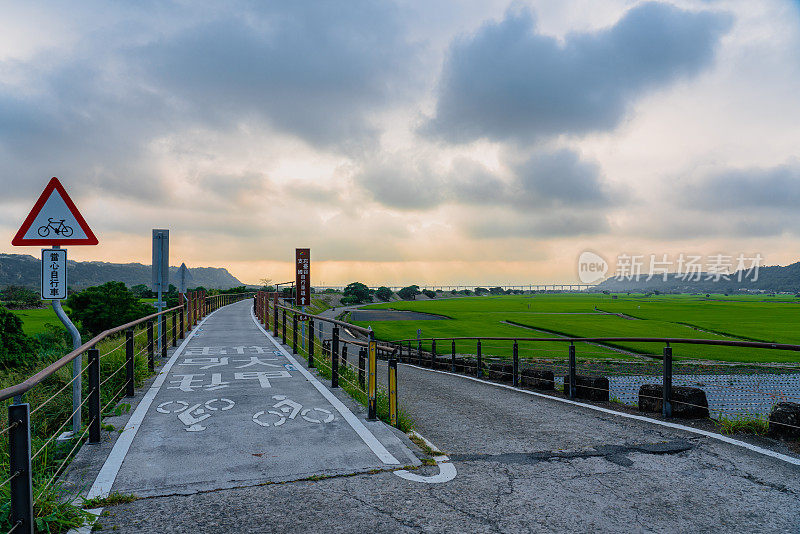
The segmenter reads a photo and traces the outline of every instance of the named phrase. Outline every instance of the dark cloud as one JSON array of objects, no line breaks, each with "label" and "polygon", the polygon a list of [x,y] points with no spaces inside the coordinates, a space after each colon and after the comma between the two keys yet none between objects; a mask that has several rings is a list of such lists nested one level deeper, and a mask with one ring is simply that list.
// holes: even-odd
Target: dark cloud
[{"label": "dark cloud", "polygon": [[503,206],[522,211],[535,208],[545,209],[563,206],[594,209],[621,202],[622,196],[616,201],[603,180],[598,165],[584,160],[575,152],[567,149],[535,151],[521,163],[509,164],[512,179],[501,179],[480,163],[466,158],[456,159],[448,170],[436,170],[428,161],[428,154],[417,158],[394,155],[368,164],[355,180],[377,201],[387,206],[410,210],[426,210],[445,203],[458,204]]},{"label": "dark cloud", "polygon": [[[33,57],[0,65],[0,73],[15,72],[14,82],[0,78],[0,157],[3,163],[4,201],[34,196],[50,176],[62,176],[73,194],[98,194],[162,204],[175,201],[181,192],[171,191],[163,163],[176,154],[175,140],[197,131],[244,136],[248,128],[292,134],[314,145],[357,153],[377,138],[370,122],[373,113],[399,104],[413,82],[409,66],[416,51],[405,41],[402,17],[390,3],[360,2],[235,2],[220,8],[213,4],[146,6],[92,14],[92,28],[107,15],[110,27],[81,34],[78,43],[63,50],[46,50]],[[183,161],[199,157],[192,150],[179,154]],[[197,178],[208,185],[219,177],[211,175]],[[122,17],[118,11],[135,11]]]},{"label": "dark cloud", "polygon": [[599,210],[586,211],[562,209],[555,209],[542,213],[517,214],[513,213],[489,214],[489,216],[478,214],[465,224],[465,232],[469,237],[480,239],[533,238],[544,239],[603,234],[609,230],[609,224],[605,215]]},{"label": "dark cloud", "polygon": [[730,25],[730,16],[721,13],[685,11],[662,3],[647,3],[631,9],[612,27],[594,33],[568,34],[563,42],[537,32],[532,14],[526,9],[507,13],[502,22],[485,24],[475,35],[457,40],[452,46],[443,71],[435,116],[422,130],[451,141],[463,142],[481,138],[527,141],[542,137],[612,129],[621,121],[634,99],[651,90],[683,77],[695,75],[711,63],[718,40]]},{"label": "dark cloud", "polygon": [[725,210],[739,210],[743,208],[764,209],[785,209],[796,210],[800,204],[800,163],[791,163],[768,168],[738,169],[719,172],[686,186],[681,192],[689,200],[690,206],[697,208],[709,208]]},{"label": "dark cloud", "polygon": [[409,66],[415,52],[405,40],[398,16],[391,4],[361,0],[352,2],[266,2],[249,4],[249,8],[192,27],[154,42],[138,51],[143,71],[159,89],[164,90],[206,121],[229,124],[251,117],[265,119],[278,129],[298,136],[316,145],[346,145],[363,141],[373,135],[368,115],[377,109],[391,105],[410,79]]},{"label": "dark cloud", "polygon": [[605,206],[611,203],[611,197],[601,179],[598,166],[594,163],[581,160],[578,154],[570,150],[563,149],[555,151],[538,151],[515,169],[518,179],[518,191],[512,191],[509,200],[527,206],[558,205]]}]

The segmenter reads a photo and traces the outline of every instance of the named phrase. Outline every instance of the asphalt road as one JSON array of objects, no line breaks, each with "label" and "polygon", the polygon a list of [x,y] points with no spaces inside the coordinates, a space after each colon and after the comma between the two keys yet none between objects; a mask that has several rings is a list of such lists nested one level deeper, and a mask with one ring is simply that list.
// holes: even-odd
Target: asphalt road
[{"label": "asphalt road", "polygon": [[[399,391],[401,406],[413,417],[418,431],[449,455],[458,473],[452,481],[436,485],[406,480],[387,472],[196,493],[191,495],[147,498],[105,509],[109,515],[100,519],[103,529],[124,532],[546,532],[800,532],[800,468],[716,440],[545,399],[499,387],[400,364]],[[414,472],[423,475],[435,475],[441,468],[432,465]]]}]

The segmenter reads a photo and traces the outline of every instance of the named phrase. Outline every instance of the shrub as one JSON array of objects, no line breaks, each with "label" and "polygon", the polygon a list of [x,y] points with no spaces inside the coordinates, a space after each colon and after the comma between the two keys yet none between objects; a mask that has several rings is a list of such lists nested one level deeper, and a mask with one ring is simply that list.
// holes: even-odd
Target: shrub
[{"label": "shrub", "polygon": [[79,321],[84,330],[94,336],[103,331],[154,313],[154,309],[148,304],[140,302],[132,292],[128,290],[124,283],[112,281],[99,286],[91,287],[79,293],[71,295],[66,301],[66,305],[70,310],[70,316]]},{"label": "shrub", "polygon": [[16,315],[0,305],[0,365],[7,367],[15,367],[25,363],[25,359],[30,359],[35,347],[35,342],[22,331],[22,320]]},{"label": "shrub", "polygon": [[431,299],[435,299],[437,295],[436,292],[431,290],[426,289],[421,292],[428,298]]}]

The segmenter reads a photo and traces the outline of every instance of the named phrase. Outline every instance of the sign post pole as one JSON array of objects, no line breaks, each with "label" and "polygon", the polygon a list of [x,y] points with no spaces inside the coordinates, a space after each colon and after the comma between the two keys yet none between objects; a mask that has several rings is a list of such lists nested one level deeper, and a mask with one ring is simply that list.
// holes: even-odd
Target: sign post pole
[{"label": "sign post pole", "polygon": [[[169,230],[165,229],[153,229],[152,233],[153,237],[152,286],[153,284],[153,290],[157,292],[157,300],[156,305],[158,313],[162,312],[164,308],[164,303],[162,297],[167,286],[169,277],[168,269],[169,261],[168,257],[169,245]],[[157,323],[157,352],[163,352],[162,343],[162,325],[163,321],[159,320]]]},{"label": "sign post pole", "polygon": [[[81,336],[77,328],[66,314],[62,307],[60,298],[66,298],[67,289],[66,278],[66,250],[60,249],[60,245],[53,245],[53,251],[63,251],[63,255],[59,252],[57,254],[64,259],[62,263],[64,269],[63,292],[58,297],[51,300],[52,307],[56,315],[69,332],[72,338],[73,346],[73,350],[79,348],[82,343]],[[79,435],[81,424],[82,360],[82,355],[72,360],[72,373],[73,377],[72,388],[72,404],[73,408],[72,425],[72,435],[75,436]],[[43,278],[45,270],[45,257],[48,251],[43,251]],[[42,279],[43,298],[47,297],[44,292],[46,280]]]}]

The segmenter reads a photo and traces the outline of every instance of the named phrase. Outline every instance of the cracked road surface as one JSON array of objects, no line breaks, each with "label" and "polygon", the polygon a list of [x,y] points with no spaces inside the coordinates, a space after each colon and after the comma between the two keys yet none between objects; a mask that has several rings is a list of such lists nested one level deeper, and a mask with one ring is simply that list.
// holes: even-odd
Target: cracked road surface
[{"label": "cracked road surface", "polygon": [[[450,456],[459,473],[454,480],[440,485],[406,481],[389,472],[234,489],[183,496],[148,498],[106,509],[110,515],[100,519],[104,531],[127,532],[414,532],[791,532],[800,531],[800,468],[704,437],[584,409],[461,378],[400,365],[399,376],[400,403],[415,420],[418,431]],[[438,467],[424,467],[414,473],[436,474]]]}]

